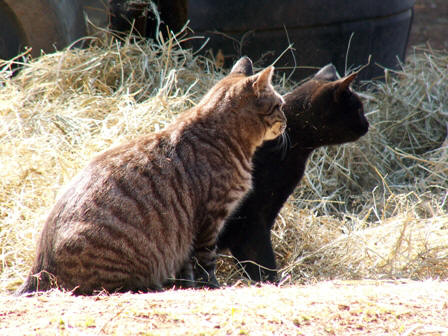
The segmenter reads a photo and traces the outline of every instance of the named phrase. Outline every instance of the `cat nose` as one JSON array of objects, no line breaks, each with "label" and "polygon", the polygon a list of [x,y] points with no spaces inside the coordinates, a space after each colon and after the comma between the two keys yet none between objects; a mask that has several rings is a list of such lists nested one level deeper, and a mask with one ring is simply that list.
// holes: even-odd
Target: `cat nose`
[{"label": "cat nose", "polygon": [[286,123],[287,119],[283,109],[284,105],[283,103],[280,107],[280,112],[282,120]]},{"label": "cat nose", "polygon": [[282,133],[286,130],[287,126],[286,117],[282,123],[281,128],[281,133]]},{"label": "cat nose", "polygon": [[282,97],[282,101],[280,105],[280,109],[283,113],[283,109],[285,105],[285,102],[283,98]]},{"label": "cat nose", "polygon": [[283,111],[284,110],[280,110],[280,119],[279,121],[280,125],[279,129],[279,133],[283,133],[286,129],[287,125],[287,120],[285,115]]}]

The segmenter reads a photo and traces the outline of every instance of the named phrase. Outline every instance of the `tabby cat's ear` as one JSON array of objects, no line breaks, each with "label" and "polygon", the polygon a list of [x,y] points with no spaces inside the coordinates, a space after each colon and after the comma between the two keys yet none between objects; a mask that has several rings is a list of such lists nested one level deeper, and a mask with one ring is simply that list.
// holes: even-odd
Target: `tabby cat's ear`
[{"label": "tabby cat's ear", "polygon": [[255,77],[256,78],[252,85],[257,96],[259,96],[262,91],[271,84],[271,80],[273,75],[274,70],[274,66],[269,66],[269,67],[258,73]]},{"label": "tabby cat's ear", "polygon": [[336,67],[332,64],[330,64],[332,63],[328,64],[322,68],[314,75],[314,79],[320,80],[331,81],[335,81],[341,78],[337,71]]},{"label": "tabby cat's ear", "polygon": [[338,80],[336,83],[336,89],[334,95],[336,101],[339,101],[341,94],[347,90],[352,82],[355,80],[358,75],[358,72],[355,72]]},{"label": "tabby cat's ear", "polygon": [[245,75],[246,76],[252,76],[253,74],[253,66],[252,62],[250,58],[246,56],[244,56],[237,61],[233,67],[230,73],[241,73]]}]

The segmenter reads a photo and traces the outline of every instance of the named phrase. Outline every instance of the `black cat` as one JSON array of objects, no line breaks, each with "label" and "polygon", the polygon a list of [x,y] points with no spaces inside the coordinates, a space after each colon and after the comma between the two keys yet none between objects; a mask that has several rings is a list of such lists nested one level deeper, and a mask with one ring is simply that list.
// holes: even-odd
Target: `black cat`
[{"label": "black cat", "polygon": [[287,199],[291,195],[304,173],[307,160],[313,150],[322,146],[340,144],[357,140],[367,132],[369,125],[364,115],[362,103],[357,94],[352,91],[349,86],[356,77],[356,73],[340,79],[334,66],[330,64],[324,67],[311,79],[284,96],[285,104],[283,108],[287,119],[287,130],[290,140],[287,150],[282,149],[277,140],[268,141],[257,151],[253,160],[253,188],[239,207],[228,219],[218,239],[217,245],[220,250],[228,248],[252,280],[274,282],[277,277],[275,258],[271,242],[271,229],[278,213]]}]

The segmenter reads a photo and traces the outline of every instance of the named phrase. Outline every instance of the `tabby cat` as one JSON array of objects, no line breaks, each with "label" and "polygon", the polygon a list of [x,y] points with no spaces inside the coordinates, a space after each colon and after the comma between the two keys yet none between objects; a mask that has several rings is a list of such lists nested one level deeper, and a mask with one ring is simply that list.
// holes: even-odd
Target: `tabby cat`
[{"label": "tabby cat", "polygon": [[54,206],[43,228],[35,260],[29,275],[17,294],[46,290],[57,287],[79,294],[90,294],[96,291],[137,291],[158,290],[168,278],[174,276],[193,254],[210,275],[208,279],[212,286],[216,284],[214,265],[216,238],[225,218],[251,187],[251,160],[256,148],[265,140],[275,139],[286,128],[286,119],[282,111],[283,100],[270,83],[274,67],[268,67],[256,75],[246,76],[248,72],[252,73],[252,64],[249,58],[242,58],[237,62],[229,75],[217,83],[203,98],[197,106],[185,112],[163,131],[143,137],[106,151],[95,158],[70,184]]},{"label": "tabby cat", "polygon": [[287,131],[290,141],[289,147],[286,151],[278,145],[277,140],[267,142],[256,151],[253,162],[254,166],[253,188],[235,212],[228,219],[218,238],[218,248],[222,250],[228,248],[251,279],[256,281],[265,280],[272,282],[276,280],[276,263],[271,241],[271,229],[280,210],[303,176],[307,160],[313,150],[321,146],[341,144],[357,140],[368,131],[369,124],[364,115],[362,103],[357,94],[352,91],[349,86],[356,77],[356,73],[340,79],[334,66],[330,64],[323,68],[312,78],[285,96],[284,112],[287,118]]}]

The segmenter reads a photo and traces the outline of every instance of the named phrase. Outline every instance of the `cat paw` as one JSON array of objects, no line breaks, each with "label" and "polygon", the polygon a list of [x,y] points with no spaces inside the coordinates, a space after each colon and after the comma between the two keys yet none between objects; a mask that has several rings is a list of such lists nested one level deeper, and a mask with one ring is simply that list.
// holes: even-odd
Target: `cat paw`
[{"label": "cat paw", "polygon": [[202,277],[196,278],[196,288],[201,288],[216,289],[220,288],[220,285],[214,274],[208,274],[205,278],[204,276]]}]

